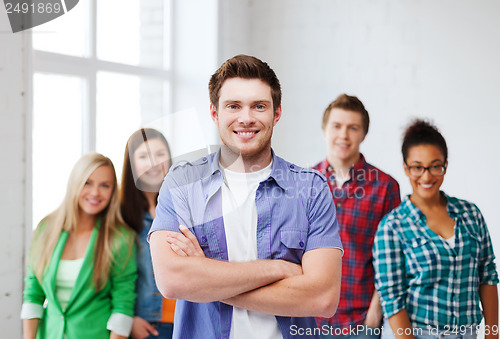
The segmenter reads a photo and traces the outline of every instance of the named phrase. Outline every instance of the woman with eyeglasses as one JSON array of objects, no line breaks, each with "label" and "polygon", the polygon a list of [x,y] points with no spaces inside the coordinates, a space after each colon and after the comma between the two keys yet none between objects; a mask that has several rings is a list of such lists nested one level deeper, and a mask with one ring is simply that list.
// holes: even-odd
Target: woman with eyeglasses
[{"label": "woman with eyeglasses", "polygon": [[423,120],[416,120],[406,129],[402,147],[405,172],[412,186],[412,194],[404,198],[400,205],[382,219],[377,230],[373,250],[376,286],[380,296],[385,320],[382,337],[389,338],[476,338],[480,324],[484,316],[486,338],[498,338],[498,294],[496,286],[499,282],[492,245],[486,224],[477,206],[470,202],[449,196],[440,190],[447,168],[447,144],[435,126]]}]

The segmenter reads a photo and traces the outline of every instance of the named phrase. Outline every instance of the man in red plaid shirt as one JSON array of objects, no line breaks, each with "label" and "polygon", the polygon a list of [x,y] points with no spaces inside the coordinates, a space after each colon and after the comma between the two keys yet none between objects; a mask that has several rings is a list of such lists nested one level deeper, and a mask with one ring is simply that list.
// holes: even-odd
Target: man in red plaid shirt
[{"label": "man in red plaid shirt", "polygon": [[395,179],[366,162],[359,148],[369,129],[369,115],[361,101],[357,97],[342,94],[326,108],[323,118],[322,127],[327,147],[327,159],[313,167],[325,175],[329,184],[337,210],[337,218],[339,223],[341,240],[345,250],[342,262],[342,278],[340,299],[337,313],[331,318],[317,318],[317,323],[324,338],[333,338],[346,339],[351,337],[375,339],[380,337],[380,328],[382,317],[382,312],[378,296],[374,287],[374,269],[372,263],[372,248],[377,227],[383,216],[400,204],[399,186]]}]

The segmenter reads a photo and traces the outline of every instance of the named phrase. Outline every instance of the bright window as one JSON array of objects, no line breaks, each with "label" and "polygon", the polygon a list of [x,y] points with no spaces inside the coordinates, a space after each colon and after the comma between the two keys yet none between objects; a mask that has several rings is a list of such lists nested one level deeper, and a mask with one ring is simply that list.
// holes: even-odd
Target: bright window
[{"label": "bright window", "polygon": [[90,17],[91,1],[80,1],[77,6],[62,16],[54,20],[40,26],[36,26],[33,30],[33,48],[37,50],[74,56],[81,57],[90,57],[90,36],[91,32],[90,28],[91,22]]},{"label": "bright window", "polygon": [[46,215],[55,209],[63,199],[70,170],[82,154],[91,151],[97,151],[111,158],[120,177],[125,144],[130,134],[140,127],[153,125],[170,111],[171,100],[169,95],[171,86],[170,59],[170,0],[108,0],[104,1],[90,0],[80,2],[66,14],[59,18],[34,29],[32,37],[34,53],[33,62],[33,227]]},{"label": "bright window", "polygon": [[85,85],[85,80],[81,78],[70,76],[37,73],[34,77],[34,86],[35,90],[33,101],[34,106],[33,117],[33,166],[34,196],[33,216],[35,225],[46,215],[58,207],[64,196],[67,182],[72,166],[80,156],[82,148],[82,133],[81,122],[84,109],[84,100],[83,96]]}]

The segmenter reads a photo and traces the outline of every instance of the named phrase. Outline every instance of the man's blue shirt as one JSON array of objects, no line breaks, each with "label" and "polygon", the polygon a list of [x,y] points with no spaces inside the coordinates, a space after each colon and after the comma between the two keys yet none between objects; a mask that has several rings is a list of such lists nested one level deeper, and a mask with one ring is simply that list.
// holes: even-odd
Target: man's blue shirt
[{"label": "man's blue shirt", "polygon": [[[310,250],[327,247],[342,249],[333,199],[325,178],[317,171],[296,166],[273,154],[273,162],[270,176],[259,184],[255,200],[257,212],[257,250],[259,259],[283,259],[301,265],[303,254]],[[159,194],[155,218],[150,233],[159,230],[177,231],[180,224],[184,225],[192,231],[207,257],[228,261],[228,256],[222,211],[222,186],[224,179],[219,166],[220,151],[191,163],[175,166],[166,177]],[[209,303],[195,303],[182,300],[177,300],[174,325],[174,338],[229,338],[233,307],[217,301]],[[316,327],[315,319],[311,317],[284,317],[276,316],[283,338],[319,338],[319,335],[293,335],[290,327],[313,331]]]}]

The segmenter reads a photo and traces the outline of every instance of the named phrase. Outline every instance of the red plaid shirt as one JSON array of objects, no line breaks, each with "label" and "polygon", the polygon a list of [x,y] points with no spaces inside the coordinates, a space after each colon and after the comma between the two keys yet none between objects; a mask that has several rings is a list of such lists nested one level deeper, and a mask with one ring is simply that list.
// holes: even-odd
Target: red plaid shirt
[{"label": "red plaid shirt", "polygon": [[344,255],[342,259],[342,280],[339,304],[336,314],[331,318],[317,318],[318,326],[327,324],[337,328],[346,328],[363,323],[374,291],[374,269],[372,263],[372,248],[377,227],[383,216],[399,205],[400,201],[399,185],[395,179],[366,162],[361,154],[360,161],[349,170],[350,179],[343,184],[341,188],[337,188],[333,168],[326,160],[312,167],[326,176],[330,187],[337,210],[337,216],[341,240],[344,248]]}]

